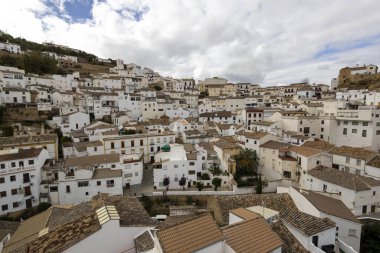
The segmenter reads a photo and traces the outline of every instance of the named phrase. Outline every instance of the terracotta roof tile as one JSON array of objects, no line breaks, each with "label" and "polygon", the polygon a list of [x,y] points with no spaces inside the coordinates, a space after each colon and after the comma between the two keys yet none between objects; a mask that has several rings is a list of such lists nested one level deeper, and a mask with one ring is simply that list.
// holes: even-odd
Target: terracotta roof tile
[{"label": "terracotta roof tile", "polygon": [[272,224],[272,228],[279,236],[283,241],[284,243],[282,247],[282,253],[308,253],[310,252],[303,247],[303,246],[286,227],[281,220],[278,221]]},{"label": "terracotta roof tile", "polygon": [[294,209],[288,209],[280,214],[280,218],[285,222],[297,229],[307,236],[311,236],[335,227],[337,225],[328,218],[319,218],[299,211]]},{"label": "terracotta roof tile", "polygon": [[211,215],[209,214],[204,214],[193,219],[174,226],[166,229],[160,230],[157,234],[164,252],[167,253],[187,253],[194,252],[198,250],[202,249],[216,243],[224,240],[224,236],[215,223]]},{"label": "terracotta roof tile", "polygon": [[376,156],[377,153],[372,151],[367,150],[363,148],[346,146],[339,146],[341,147],[336,147],[331,150],[330,153],[333,154],[344,156],[346,156],[356,158],[368,161],[369,160]]},{"label": "terracotta roof tile", "polygon": [[256,217],[258,218],[236,223],[226,227],[222,230],[226,238],[226,243],[237,253],[248,253],[252,252],[261,253],[265,253],[270,252],[282,246],[283,244],[282,240],[279,237],[270,227],[264,219],[260,217]]},{"label": "terracotta roof tile", "polygon": [[374,186],[380,186],[380,180],[376,180],[372,178],[358,175],[344,172],[336,169],[332,168],[325,167],[321,165],[317,167],[306,172],[310,175],[321,180],[353,190],[357,191],[361,191],[370,190]]},{"label": "terracotta roof tile", "polygon": [[312,191],[300,190],[299,190],[304,197],[311,202],[311,204],[317,208],[320,211],[327,214],[342,218],[343,219],[349,220],[356,223],[361,223],[357,217],[349,210],[341,200],[335,199]]}]

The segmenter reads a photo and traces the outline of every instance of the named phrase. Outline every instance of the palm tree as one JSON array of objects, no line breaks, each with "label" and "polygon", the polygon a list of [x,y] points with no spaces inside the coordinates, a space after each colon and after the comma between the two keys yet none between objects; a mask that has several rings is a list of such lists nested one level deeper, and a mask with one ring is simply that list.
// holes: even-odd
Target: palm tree
[{"label": "palm tree", "polygon": [[246,148],[240,151],[240,154],[235,157],[237,169],[237,174],[242,175],[249,175],[251,176],[258,173],[257,172],[259,163],[259,159],[255,150],[254,150]]}]

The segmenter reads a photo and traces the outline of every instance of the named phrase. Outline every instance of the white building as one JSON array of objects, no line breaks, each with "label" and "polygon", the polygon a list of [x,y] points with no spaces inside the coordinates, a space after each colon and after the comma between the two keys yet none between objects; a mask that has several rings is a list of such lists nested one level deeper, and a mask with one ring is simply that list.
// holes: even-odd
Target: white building
[{"label": "white building", "polygon": [[25,88],[26,83],[24,73],[25,75],[25,71],[17,68],[5,66],[0,66],[0,87],[8,87]]},{"label": "white building", "polygon": [[3,50],[8,51],[12,53],[20,54],[22,53],[21,48],[18,44],[11,43],[5,42],[7,43],[0,42],[0,50]]},{"label": "white building", "polygon": [[30,91],[23,88],[9,87],[5,87],[1,89],[0,96],[0,104],[9,104],[26,103],[30,103],[31,101],[31,96]]},{"label": "white building", "polygon": [[340,240],[347,245],[351,246],[356,252],[360,252],[360,246],[361,230],[362,224],[354,214],[345,206],[343,202],[334,198],[326,196],[322,194],[290,187],[291,188],[278,188],[277,192],[281,193],[285,192],[288,193],[299,210],[319,218],[328,218],[336,223],[337,229],[336,233],[339,240]]},{"label": "white building", "polygon": [[304,174],[300,183],[302,189],[326,193],[333,197],[340,199],[356,216],[369,213],[375,212],[379,209],[380,198],[378,193],[380,192],[380,181],[372,178],[349,173],[344,172],[336,169],[320,166],[310,170]]},{"label": "white building", "polygon": [[144,208],[136,198],[132,198],[120,196],[108,196],[105,194],[101,194],[94,197],[92,201],[86,202],[76,205],[54,206],[49,209],[22,222],[4,248],[3,252],[23,251],[25,246],[28,245],[28,251],[44,251],[76,253],[83,252],[135,252],[135,242],[134,238],[147,230],[154,229],[154,223]]},{"label": "white building", "polygon": [[78,130],[90,124],[90,119],[89,114],[81,112],[75,112],[65,115],[57,117],[53,117],[52,123],[56,125],[56,127],[61,129],[62,133],[67,136],[69,135],[71,131],[73,131]]},{"label": "white building", "polygon": [[100,193],[106,193],[110,195],[122,195],[123,193],[122,177],[123,173],[122,166],[120,159],[119,154],[108,154],[106,155],[96,155],[84,157],[71,157],[67,158],[62,171],[58,171],[58,186],[59,204],[76,204],[85,201],[89,201],[94,196]]},{"label": "white building", "polygon": [[168,189],[181,189],[183,186],[179,185],[179,181],[184,177],[186,179],[186,183],[183,187],[187,187],[194,185],[197,181],[197,173],[202,172],[202,168],[206,166],[202,164],[206,162],[207,153],[205,150],[201,149],[196,150],[192,144],[187,144],[183,145],[177,144],[172,144],[163,147],[160,152],[156,153],[155,158],[155,162],[153,167],[154,183],[155,188],[165,188],[163,182],[165,178],[169,178],[169,182]]},{"label": "white building", "polygon": [[39,204],[39,185],[41,181],[41,168],[48,157],[48,152],[44,149],[36,149],[17,149],[2,151],[0,155],[0,195],[1,215],[18,211],[36,206]]}]

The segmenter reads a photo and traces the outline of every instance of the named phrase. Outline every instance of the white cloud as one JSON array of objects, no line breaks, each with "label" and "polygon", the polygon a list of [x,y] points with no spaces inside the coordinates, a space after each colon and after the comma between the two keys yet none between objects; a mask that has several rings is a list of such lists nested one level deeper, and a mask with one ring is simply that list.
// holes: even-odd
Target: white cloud
[{"label": "white cloud", "polygon": [[[44,1],[30,0],[5,0],[0,11],[0,29],[5,30],[14,35],[40,42],[47,40],[69,45],[104,57],[119,58],[155,69],[164,75],[201,78],[212,76],[222,76],[234,81],[261,82],[268,85],[300,81],[307,78],[311,81],[328,83],[330,79],[336,75],[341,67],[358,63],[370,63],[379,64],[380,16],[377,11],[380,7],[380,1],[372,0],[340,0],[332,1],[322,0],[304,1],[300,0],[278,1],[273,0],[257,1],[242,0],[236,1],[223,0],[193,1],[165,0],[117,0],[95,1],[92,10],[93,19],[82,22],[74,22],[57,14],[53,9],[58,9],[62,15],[69,15],[64,8],[64,2],[74,0],[51,0],[58,5],[54,8]],[[332,50],[329,54],[319,55],[326,48]]]}]

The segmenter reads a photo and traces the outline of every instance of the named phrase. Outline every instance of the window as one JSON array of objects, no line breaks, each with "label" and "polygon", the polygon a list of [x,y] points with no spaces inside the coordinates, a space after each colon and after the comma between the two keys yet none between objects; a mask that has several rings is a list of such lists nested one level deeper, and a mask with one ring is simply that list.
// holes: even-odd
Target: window
[{"label": "window", "polygon": [[16,181],[16,176],[14,175],[12,176],[10,176],[10,181]]},{"label": "window", "polygon": [[373,191],[373,196],[377,195],[376,194],[376,191]]},{"label": "window", "polygon": [[195,162],[190,162],[189,164],[190,166],[194,166],[195,164]]},{"label": "window", "polygon": [[11,191],[11,195],[17,195],[17,189],[12,189]]},{"label": "window", "polygon": [[352,133],[357,133],[357,129],[352,129]]},{"label": "window", "polygon": [[362,133],[362,137],[367,137],[367,130],[363,130]]},{"label": "window", "polygon": [[114,143],[115,142],[111,142],[111,149],[114,149],[115,148]]},{"label": "window", "polygon": [[195,174],[195,170],[191,170],[187,173],[189,173],[189,175],[194,175]]},{"label": "window", "polygon": [[13,208],[18,208],[19,206],[18,202],[13,202]]},{"label": "window", "polygon": [[94,147],[94,151],[97,152],[97,147]]},{"label": "window", "polygon": [[291,178],[291,172],[289,171],[284,171],[283,174],[284,177],[287,178]]},{"label": "window", "polygon": [[2,205],[2,211],[4,211],[8,210],[8,205],[6,204],[4,205]]},{"label": "window", "polygon": [[107,187],[114,187],[114,180],[108,180],[106,181]]},{"label": "window", "polygon": [[325,184],[323,184],[323,191],[326,192],[327,190],[327,185]]},{"label": "window", "polygon": [[58,186],[51,186],[50,188],[50,192],[58,192]]},{"label": "window", "polygon": [[324,120],[321,120],[321,124],[324,124]]},{"label": "window", "polygon": [[121,141],[121,148],[125,148],[125,142],[123,141]]},{"label": "window", "polygon": [[178,168],[178,165],[174,165],[174,168]]},{"label": "window", "polygon": [[348,163],[350,163],[350,158],[348,157],[346,157],[346,163],[350,164]]},{"label": "window", "polygon": [[356,161],[356,165],[359,166],[361,165],[361,160],[357,159]]},{"label": "window", "polygon": [[348,125],[348,121],[344,121],[343,123],[344,125]]},{"label": "window", "polygon": [[101,181],[97,181],[97,186],[101,186]]},{"label": "window", "polygon": [[28,160],[28,164],[31,165],[35,164],[34,163],[34,160]]},{"label": "window", "polygon": [[22,161],[19,162],[19,167],[23,167],[24,166],[24,162]]},{"label": "window", "polygon": [[343,131],[343,135],[347,135],[347,128],[344,128]]},{"label": "window", "polygon": [[116,166],[117,165],[113,164],[112,163],[111,168],[116,168]]},{"label": "window", "polygon": [[135,146],[134,141],[135,140],[131,140],[131,147],[134,147]]},{"label": "window", "polygon": [[78,182],[78,187],[85,187],[89,186],[89,181],[82,181]]},{"label": "window", "polygon": [[358,125],[358,122],[352,122],[352,125]]},{"label": "window", "polygon": [[368,126],[368,122],[363,122],[363,126]]},{"label": "window", "polygon": [[16,162],[12,162],[11,165],[11,167],[16,167]]},{"label": "window", "polygon": [[376,130],[376,135],[380,135],[380,130]]},{"label": "window", "polygon": [[139,174],[138,172],[135,172],[135,173],[136,178]]},{"label": "window", "polygon": [[6,197],[7,196],[6,191],[1,191],[0,193],[0,197]]},{"label": "window", "polygon": [[128,173],[123,176],[126,178],[133,177],[133,174],[132,173]]},{"label": "window", "polygon": [[5,178],[3,177],[1,178],[0,179],[0,183],[5,183]]},{"label": "window", "polygon": [[300,125],[302,125],[302,119],[300,122]]},{"label": "window", "polygon": [[143,146],[144,144],[143,140],[140,140],[140,146]]},{"label": "window", "polygon": [[1,169],[5,169],[5,164],[0,164],[0,167]]},{"label": "window", "polygon": [[324,128],[321,128],[321,132],[325,131],[324,130]]},{"label": "window", "polygon": [[70,193],[71,192],[70,185],[66,185],[66,193]]},{"label": "window", "polygon": [[354,229],[349,229],[348,235],[351,236],[356,236],[356,230]]}]

